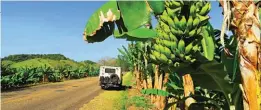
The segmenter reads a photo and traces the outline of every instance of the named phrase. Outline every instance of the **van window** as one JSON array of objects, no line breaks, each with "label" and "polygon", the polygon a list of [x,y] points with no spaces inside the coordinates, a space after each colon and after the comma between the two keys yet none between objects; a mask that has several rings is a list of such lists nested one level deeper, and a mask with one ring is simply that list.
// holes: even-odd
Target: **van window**
[{"label": "van window", "polygon": [[115,69],[107,68],[105,68],[105,73],[115,73]]}]

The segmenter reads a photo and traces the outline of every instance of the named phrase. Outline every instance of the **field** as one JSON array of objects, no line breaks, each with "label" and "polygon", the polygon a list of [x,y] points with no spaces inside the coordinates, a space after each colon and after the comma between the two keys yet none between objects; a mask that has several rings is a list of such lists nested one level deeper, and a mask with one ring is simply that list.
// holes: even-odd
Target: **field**
[{"label": "field", "polygon": [[15,58],[8,60],[2,60],[1,65],[1,89],[5,90],[9,89],[13,89],[27,86],[28,85],[34,85],[40,83],[55,82],[59,82],[72,79],[78,79],[80,78],[97,76],[99,72],[99,67],[95,64],[91,63],[89,64],[85,62],[77,62],[70,59],[60,59],[36,58],[28,59],[21,61],[16,61],[14,60]]}]

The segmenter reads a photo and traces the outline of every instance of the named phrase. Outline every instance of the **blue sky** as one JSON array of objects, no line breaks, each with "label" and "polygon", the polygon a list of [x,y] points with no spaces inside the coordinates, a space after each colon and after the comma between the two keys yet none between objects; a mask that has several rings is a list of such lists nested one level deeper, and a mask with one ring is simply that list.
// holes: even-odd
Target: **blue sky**
[{"label": "blue sky", "polygon": [[[13,54],[44,54],[59,53],[77,61],[87,60],[98,61],[100,58],[109,56],[110,57],[116,57],[119,53],[117,49],[124,45],[126,46],[128,42],[123,39],[115,39],[112,37],[110,37],[103,42],[98,43],[94,43],[88,44],[83,40],[82,35],[84,28],[88,19],[94,11],[106,2],[100,1],[87,1],[83,2],[2,2],[2,19],[1,17],[2,23],[1,52],[1,58]],[[214,28],[221,29],[221,25],[223,16],[221,14],[222,11],[220,7],[218,7],[218,2],[212,2],[212,9],[209,15],[211,16],[210,22],[211,22]]]}]

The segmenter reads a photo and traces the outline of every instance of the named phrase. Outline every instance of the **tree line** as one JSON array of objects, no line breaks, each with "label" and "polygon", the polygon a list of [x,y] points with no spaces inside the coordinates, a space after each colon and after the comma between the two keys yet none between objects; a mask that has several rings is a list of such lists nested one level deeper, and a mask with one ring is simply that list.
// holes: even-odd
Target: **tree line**
[{"label": "tree line", "polygon": [[1,57],[1,61],[7,60],[15,62],[19,62],[31,59],[38,58],[46,59],[57,60],[70,60],[70,59],[61,54],[17,54],[13,55],[10,55],[6,57],[2,58]]}]

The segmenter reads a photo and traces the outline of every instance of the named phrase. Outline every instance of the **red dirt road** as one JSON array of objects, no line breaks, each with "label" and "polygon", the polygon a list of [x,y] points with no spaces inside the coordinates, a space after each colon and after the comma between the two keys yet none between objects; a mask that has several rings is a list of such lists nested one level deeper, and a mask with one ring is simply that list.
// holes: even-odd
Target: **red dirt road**
[{"label": "red dirt road", "polygon": [[31,88],[26,88],[23,90],[8,92],[2,92],[1,97],[1,110],[77,110],[87,103],[100,93],[102,92],[102,90],[98,84],[98,77],[94,77],[90,78],[86,78],[77,80],[72,80],[63,82],[46,84],[37,86],[29,87]]}]

